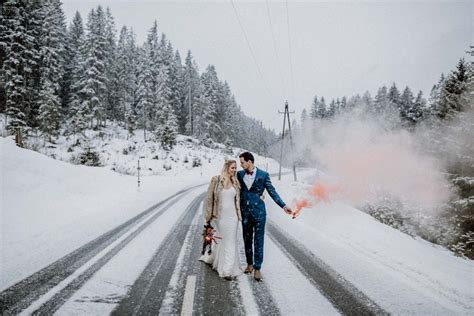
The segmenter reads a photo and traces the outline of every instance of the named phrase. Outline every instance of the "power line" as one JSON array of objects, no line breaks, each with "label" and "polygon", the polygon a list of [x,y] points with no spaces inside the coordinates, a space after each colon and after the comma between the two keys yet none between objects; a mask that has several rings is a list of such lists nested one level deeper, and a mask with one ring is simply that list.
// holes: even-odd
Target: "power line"
[{"label": "power line", "polygon": [[272,35],[273,47],[277,63],[277,67],[279,72],[281,84],[282,84],[282,88],[285,90],[286,86],[283,78],[284,78],[281,68],[281,64],[279,59],[278,50],[277,50],[275,37],[273,29],[273,24],[271,18],[270,10],[268,2],[268,0],[266,0],[266,2],[267,14],[270,26],[271,34]]},{"label": "power line", "polygon": [[267,91],[269,97],[271,98],[271,94],[269,89],[267,85],[261,70],[258,64],[257,60],[253,51],[246,33],[235,6],[233,0],[230,0],[240,27],[244,36],[249,50],[253,58],[256,67],[266,91]]},{"label": "power line", "polygon": [[286,5],[287,23],[288,39],[289,53],[289,57],[290,59],[289,63],[290,67],[291,85],[292,97],[294,103],[294,94],[295,88],[293,71],[292,58],[292,51],[290,29],[289,15],[288,4],[288,0],[286,0]]}]

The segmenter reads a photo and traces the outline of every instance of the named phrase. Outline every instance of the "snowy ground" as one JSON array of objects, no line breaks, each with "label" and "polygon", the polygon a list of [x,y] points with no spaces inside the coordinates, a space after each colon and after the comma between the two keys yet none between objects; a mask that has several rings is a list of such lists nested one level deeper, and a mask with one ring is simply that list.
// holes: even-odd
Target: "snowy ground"
[{"label": "snowy ground", "polygon": [[[121,223],[183,188],[198,184],[206,184],[213,175],[219,174],[225,157],[238,160],[238,154],[231,156],[225,154],[220,150],[206,149],[205,153],[200,154],[198,146],[178,145],[172,153],[182,159],[186,156],[202,158],[202,166],[194,168],[189,164],[181,161],[175,162],[172,169],[159,176],[142,176],[139,189],[136,176],[126,175],[111,171],[112,166],[119,166],[130,173],[136,173],[138,156],[152,156],[151,149],[154,144],[136,142],[143,147],[141,152],[137,150],[131,155],[116,154],[113,162],[106,163],[105,167],[89,167],[58,161],[61,157],[66,162],[71,154],[67,152],[65,144],[58,143],[55,149],[48,149],[50,155],[54,155],[58,160],[54,160],[31,150],[18,149],[10,138],[2,138],[0,139],[1,195],[1,240],[2,250],[0,282],[0,290],[4,289]],[[103,147],[103,152],[109,154],[130,145],[128,140],[114,140],[114,144],[102,146],[108,142],[99,138],[95,140],[97,146]],[[277,164],[273,160],[257,157],[259,166],[273,172],[277,171]],[[150,163],[161,164],[163,160],[146,159],[141,159],[142,174],[148,174]]]},{"label": "snowy ground", "polygon": [[[136,177],[112,172],[109,165],[104,168],[77,166],[49,158],[35,152],[17,148],[10,139],[0,138],[1,166],[1,264],[0,287],[2,291],[146,209],[182,189],[197,184],[206,184],[211,176],[219,172],[225,155],[215,151],[210,163],[203,164],[203,176],[197,168],[179,167],[179,163],[173,166],[174,173],[143,177],[141,189],[137,190]],[[284,232],[294,245],[300,245],[332,269],[333,273],[353,285],[386,312],[396,314],[465,315],[474,313],[474,266],[471,261],[456,257],[442,248],[421,240],[413,238],[378,222],[366,214],[339,201],[322,202],[304,210],[295,220],[285,214],[267,197],[269,227],[273,225]],[[196,232],[200,230],[202,218],[202,205],[185,217],[188,204],[206,190],[206,185],[190,190],[156,220],[146,227],[93,275],[57,310],[57,314],[102,314],[111,312],[130,289],[166,236],[176,228],[176,234],[182,234],[184,244],[181,252],[175,254],[177,261],[168,274],[170,286],[163,297],[174,298],[170,293],[181,293],[171,285],[181,283],[189,272],[197,276],[197,284],[206,285],[212,275],[193,259]],[[324,292],[286,250],[275,242],[277,238],[269,232],[266,241],[263,271],[265,292],[271,293],[270,297],[260,296],[252,278],[242,275],[229,291],[237,291],[246,314],[261,312],[262,300],[268,299],[281,314],[339,314]],[[299,174],[300,182],[292,182],[292,175],[284,176],[282,181],[272,180],[282,196],[289,204],[296,198],[305,197],[307,189],[318,180],[315,171],[307,170]],[[270,163],[268,169],[273,172],[277,171],[276,163]],[[180,222],[184,219],[190,222],[186,225]],[[257,157],[257,162],[267,162]],[[195,292],[205,291],[200,287]],[[121,166],[132,166],[133,162]]]}]

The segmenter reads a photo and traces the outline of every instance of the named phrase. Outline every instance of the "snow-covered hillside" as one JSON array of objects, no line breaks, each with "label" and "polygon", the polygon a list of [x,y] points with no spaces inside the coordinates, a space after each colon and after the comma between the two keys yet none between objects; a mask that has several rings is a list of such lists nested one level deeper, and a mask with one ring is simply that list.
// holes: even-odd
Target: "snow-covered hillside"
[{"label": "snow-covered hillside", "polygon": [[[61,136],[53,143],[45,143],[43,138],[30,137],[26,142],[28,147],[53,158],[75,164],[80,164],[80,156],[90,150],[98,155],[100,165],[122,174],[131,175],[137,175],[137,164],[140,157],[140,175],[154,175],[177,176],[184,174],[200,175],[208,170],[209,165],[213,171],[217,166],[222,164],[223,159],[230,158],[235,159],[242,150],[228,147],[216,143],[213,149],[203,146],[199,140],[186,136],[178,135],[177,144],[172,150],[168,152],[162,149],[158,142],[154,141],[154,135],[148,132],[145,143],[143,130],[138,130],[131,137],[126,130],[122,127],[109,123],[109,126],[98,131],[86,130],[87,140],[79,140],[74,136]],[[264,159],[259,162],[263,165],[272,164],[269,160]]]}]

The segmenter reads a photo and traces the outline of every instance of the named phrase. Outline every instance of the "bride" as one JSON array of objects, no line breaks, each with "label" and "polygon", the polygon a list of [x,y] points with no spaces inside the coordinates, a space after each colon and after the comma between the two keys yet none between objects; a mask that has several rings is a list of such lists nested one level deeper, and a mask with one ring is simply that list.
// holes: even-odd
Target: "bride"
[{"label": "bride", "polygon": [[216,231],[216,235],[222,239],[217,239],[217,244],[212,244],[212,251],[210,255],[207,251],[198,259],[209,264],[218,272],[219,276],[227,280],[231,280],[242,273],[239,261],[238,242],[237,238],[239,222],[242,220],[240,206],[240,185],[236,176],[237,164],[235,160],[226,160],[220,175],[213,177],[209,186],[207,197],[206,219],[207,223],[213,222]]}]

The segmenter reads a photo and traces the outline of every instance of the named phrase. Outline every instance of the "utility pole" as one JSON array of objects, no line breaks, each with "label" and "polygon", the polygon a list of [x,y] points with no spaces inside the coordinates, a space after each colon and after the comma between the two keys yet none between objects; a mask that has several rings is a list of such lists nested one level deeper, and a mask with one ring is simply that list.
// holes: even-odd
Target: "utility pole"
[{"label": "utility pole", "polygon": [[144,156],[139,156],[138,161],[137,171],[138,183],[138,188],[140,188],[140,182],[141,184],[140,177],[140,169],[141,171],[140,163],[140,159],[144,159],[146,157]]},{"label": "utility pole", "polygon": [[[284,117],[282,135],[281,146],[280,157],[279,164],[280,162],[279,173],[279,178],[277,179],[281,180],[281,174],[282,164],[283,152],[284,144],[285,132],[286,120],[288,120],[288,127],[289,131],[290,141],[292,152],[293,154],[294,150],[291,129],[290,117],[289,114],[294,114],[295,112],[294,111],[290,112],[289,113],[288,101],[285,101],[285,108],[284,112],[279,111],[280,114],[284,114]],[[297,181],[295,162],[293,158],[293,167],[294,181]]]}]

